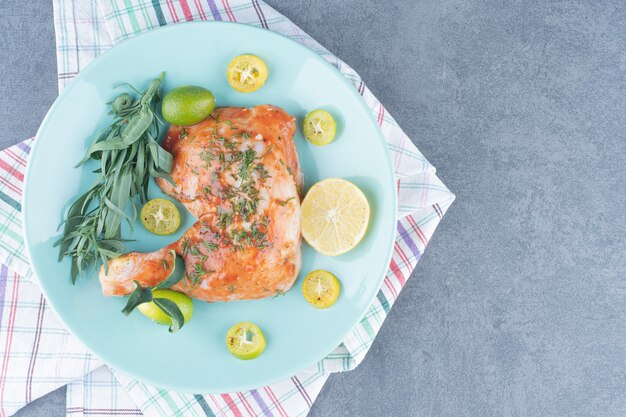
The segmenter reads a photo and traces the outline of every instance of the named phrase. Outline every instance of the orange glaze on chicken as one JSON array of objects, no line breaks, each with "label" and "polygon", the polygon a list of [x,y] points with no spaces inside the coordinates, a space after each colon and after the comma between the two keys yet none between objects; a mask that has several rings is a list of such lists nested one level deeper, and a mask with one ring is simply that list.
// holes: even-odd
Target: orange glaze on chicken
[{"label": "orange glaze on chicken", "polygon": [[278,294],[290,289],[297,277],[301,264],[300,214],[299,192],[302,187],[302,176],[293,139],[295,132],[295,119],[278,106],[263,105],[252,108],[217,108],[210,117],[196,125],[184,128],[171,126],[163,146],[174,156],[171,174],[176,186],[163,179],[157,179],[157,183],[165,193],[181,201],[198,220],[181,239],[158,251],[151,253],[128,253],[110,261],[108,275],[101,268],[100,279],[104,295],[126,295],[134,289],[133,279],[144,285],[154,285],[166,279],[170,271],[172,249],[185,260],[186,277],[172,288],[192,297],[208,301],[224,301],[261,298]]}]

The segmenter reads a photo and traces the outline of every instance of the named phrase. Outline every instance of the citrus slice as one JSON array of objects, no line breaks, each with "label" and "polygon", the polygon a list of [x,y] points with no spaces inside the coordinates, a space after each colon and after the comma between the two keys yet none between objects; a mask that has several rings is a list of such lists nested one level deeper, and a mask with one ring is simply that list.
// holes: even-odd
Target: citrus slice
[{"label": "citrus slice", "polygon": [[338,298],[340,293],[340,281],[331,273],[324,270],[316,270],[309,273],[303,281],[302,292],[305,299],[308,303],[317,308],[324,309],[334,305]]},{"label": "citrus slice", "polygon": [[[154,299],[165,299],[175,303],[183,315],[185,324],[191,320],[193,312],[193,304],[191,298],[184,294],[171,290],[153,290],[152,295]],[[172,325],[172,319],[153,301],[140,304],[137,308],[140,312],[157,323],[167,325]]]},{"label": "citrus slice", "polygon": [[362,239],[366,231],[370,215],[370,208],[367,199],[363,193],[357,186],[346,180],[335,178],[329,178],[321,181],[313,185],[306,195],[302,203],[302,235],[308,244],[320,253],[329,256],[336,256],[347,252],[354,248]]},{"label": "citrus slice", "polygon": [[246,360],[254,359],[255,358],[262,354],[266,346],[266,341],[262,332],[258,326],[249,322],[240,322],[231,327],[227,333],[226,340],[227,347],[232,355],[239,359]]},{"label": "citrus slice", "polygon": [[232,88],[239,92],[246,93],[252,92],[258,90],[266,81],[268,74],[268,70],[264,61],[256,55],[248,54],[236,56],[229,64],[227,71],[227,79]]},{"label": "citrus slice", "polygon": [[141,219],[142,223],[147,230],[158,235],[169,235],[176,232],[180,224],[180,214],[174,203],[162,198],[156,198],[145,204],[141,211]]},{"label": "citrus slice", "polygon": [[336,122],[330,113],[321,109],[317,109],[308,113],[305,118],[303,124],[303,132],[308,141],[315,145],[320,146],[327,145],[333,141],[336,133]]}]

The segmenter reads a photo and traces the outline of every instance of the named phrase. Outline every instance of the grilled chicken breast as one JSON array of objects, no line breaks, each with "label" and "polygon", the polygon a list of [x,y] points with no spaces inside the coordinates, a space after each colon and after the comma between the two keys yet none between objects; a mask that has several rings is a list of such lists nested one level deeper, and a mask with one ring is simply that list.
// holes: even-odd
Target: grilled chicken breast
[{"label": "grilled chicken breast", "polygon": [[108,273],[100,269],[100,280],[104,295],[126,295],[134,289],[133,281],[152,286],[166,279],[174,266],[173,251],[184,259],[186,277],[172,288],[192,297],[208,301],[224,301],[262,298],[289,290],[296,279],[301,265],[300,211],[299,191],[302,187],[302,176],[293,139],[295,132],[295,119],[279,107],[264,105],[251,108],[217,108],[210,117],[197,125],[185,128],[171,126],[163,146],[174,156],[171,174],[175,186],[165,179],[157,179],[157,184],[167,194],[183,203],[199,219],[179,240],[160,250],[150,253],[131,252],[109,261]]}]

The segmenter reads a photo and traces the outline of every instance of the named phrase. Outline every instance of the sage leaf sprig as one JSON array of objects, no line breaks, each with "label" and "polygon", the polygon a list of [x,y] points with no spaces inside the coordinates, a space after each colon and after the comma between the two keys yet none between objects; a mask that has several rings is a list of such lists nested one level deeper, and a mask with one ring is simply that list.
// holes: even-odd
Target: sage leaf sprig
[{"label": "sage leaf sprig", "polygon": [[151,287],[142,287],[140,283],[135,280],[135,289],[130,295],[125,306],[121,311],[124,315],[128,316],[135,308],[144,303],[150,302],[153,300],[152,289]]},{"label": "sage leaf sprig", "polygon": [[172,319],[172,323],[168,329],[170,333],[176,333],[184,324],[184,317],[180,309],[176,303],[168,299],[164,298],[154,298],[153,302],[167,315]]},{"label": "sage leaf sprig", "polygon": [[[59,246],[59,262],[66,256],[71,257],[71,279],[74,284],[77,276],[91,266],[96,268],[101,261],[107,270],[108,260],[123,254],[126,240],[121,237],[121,223],[126,220],[131,230],[137,215],[136,199],[143,203],[148,200],[147,194],[150,177],[162,177],[172,181],[169,175],[173,157],[158,144],[160,122],[156,114],[156,106],[160,99],[159,90],[165,72],[151,82],[143,93],[127,83],[136,96],[126,93],[119,94],[110,104],[111,110],[109,114],[114,116],[113,123],[97,133],[94,141],[77,167],[91,160],[99,161],[99,168],[94,172],[98,175],[92,188],[76,199],[69,209],[64,224],[63,236],[55,243]],[[129,205],[133,215],[126,213]]]},{"label": "sage leaf sprig", "polygon": [[153,296],[153,290],[163,289],[167,289],[173,286],[184,278],[184,270],[181,274],[176,271],[176,265],[177,257],[175,252],[171,251],[173,258],[173,266],[168,277],[154,287],[149,286],[143,287],[138,281],[134,281],[135,285],[135,289],[130,295],[125,306],[122,310],[123,314],[128,316],[135,308],[144,303],[152,302],[167,315],[171,319],[172,323],[169,329],[170,333],[174,333],[181,329],[185,322],[182,312],[177,304],[169,299]]},{"label": "sage leaf sprig", "polygon": [[181,329],[185,322],[184,317],[180,309],[176,303],[168,299],[160,297],[153,297],[153,287],[142,287],[139,282],[135,281],[136,288],[129,297],[126,305],[122,311],[123,315],[128,315],[138,306],[145,303],[152,302],[164,312],[167,316],[171,318],[172,322],[169,328],[169,333],[174,333]]}]

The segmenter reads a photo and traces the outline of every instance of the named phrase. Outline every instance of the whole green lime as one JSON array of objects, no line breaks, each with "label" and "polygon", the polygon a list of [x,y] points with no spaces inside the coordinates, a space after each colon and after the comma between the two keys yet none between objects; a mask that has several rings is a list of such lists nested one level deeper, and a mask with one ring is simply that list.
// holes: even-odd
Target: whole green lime
[{"label": "whole green lime", "polygon": [[179,126],[187,126],[195,124],[207,118],[213,110],[215,105],[215,100],[213,94],[208,90],[202,87],[194,86],[181,86],[170,91],[164,98],[162,102],[162,112],[163,116],[168,123]]},{"label": "whole green lime", "polygon": [[[153,298],[163,298],[173,302],[177,305],[183,315],[185,324],[186,323],[191,320],[193,313],[193,304],[191,298],[184,294],[170,290],[153,290]],[[166,314],[152,301],[150,302],[141,304],[137,307],[140,312],[154,321],[160,324],[172,325],[172,319]]]}]

